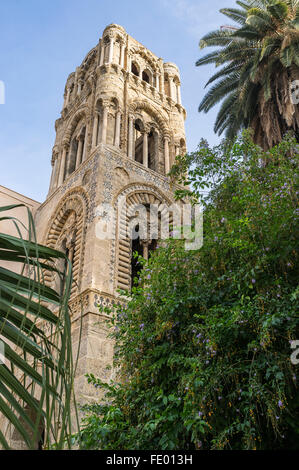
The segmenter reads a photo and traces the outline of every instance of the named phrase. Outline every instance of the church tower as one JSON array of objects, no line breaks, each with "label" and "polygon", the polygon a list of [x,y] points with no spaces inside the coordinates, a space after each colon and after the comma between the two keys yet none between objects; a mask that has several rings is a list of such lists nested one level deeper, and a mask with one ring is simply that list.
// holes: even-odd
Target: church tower
[{"label": "church tower", "polygon": [[[185,137],[184,122],[187,114],[181,103],[179,69],[174,63],[166,63],[126,33],[120,25],[112,24],[105,29],[99,43],[87,55],[82,63],[67,79],[61,116],[55,123],[56,137],[52,159],[52,174],[48,196],[36,212],[36,223],[39,242],[67,253],[73,264],[74,280],[70,302],[74,343],[75,348],[77,344],[83,304],[83,327],[79,363],[75,386],[79,403],[95,397],[96,391],[86,382],[85,373],[91,373],[103,379],[109,379],[111,372],[106,369],[112,363],[113,345],[107,335],[106,316],[99,312],[98,305],[111,306],[119,301],[118,289],[130,290],[134,267],[132,263],[132,241],[120,236],[126,221],[120,218],[120,224],[113,227],[114,235],[111,239],[103,239],[97,236],[98,222],[110,222],[107,213],[99,208],[108,203],[117,209],[119,197],[124,197],[128,206],[135,204],[154,204],[169,206],[174,203],[173,192],[167,176],[176,156],[185,151]],[[143,255],[147,254],[152,240],[143,241]],[[57,288],[57,281],[48,276],[49,283]]]}]

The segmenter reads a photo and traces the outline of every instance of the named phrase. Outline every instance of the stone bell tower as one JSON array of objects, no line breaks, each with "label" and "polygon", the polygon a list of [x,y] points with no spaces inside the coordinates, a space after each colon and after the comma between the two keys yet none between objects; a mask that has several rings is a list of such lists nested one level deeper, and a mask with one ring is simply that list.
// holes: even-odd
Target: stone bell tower
[{"label": "stone bell tower", "polygon": [[[67,79],[61,116],[55,123],[56,137],[52,159],[52,174],[48,197],[36,212],[36,220],[39,242],[66,252],[73,263],[74,280],[70,303],[74,343],[75,347],[78,337],[79,323],[83,303],[83,328],[79,363],[76,381],[77,399],[82,402],[95,397],[95,389],[86,383],[85,373],[93,373],[103,379],[109,379],[111,373],[105,368],[112,363],[113,344],[107,337],[105,315],[99,313],[98,305],[110,306],[119,301],[118,289],[130,289],[132,272],[132,240],[119,236],[125,221],[113,227],[114,237],[106,241],[97,237],[97,224],[108,216],[97,209],[102,205],[109,204],[115,207],[120,196],[126,199],[127,205],[152,203],[169,206],[174,202],[173,193],[167,175],[176,156],[185,151],[185,137],[184,122],[187,114],[181,103],[179,70],[174,63],[166,63],[126,33],[123,27],[113,24],[105,29],[99,42],[87,55],[81,64]],[[57,281],[49,275],[48,282],[57,288]]]}]

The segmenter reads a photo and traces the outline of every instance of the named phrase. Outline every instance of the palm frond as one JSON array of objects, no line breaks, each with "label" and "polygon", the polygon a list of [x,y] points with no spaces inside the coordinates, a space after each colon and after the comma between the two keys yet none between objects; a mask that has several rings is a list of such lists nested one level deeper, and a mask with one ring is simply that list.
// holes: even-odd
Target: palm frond
[{"label": "palm frond", "polygon": [[211,32],[207,34],[201,39],[199,44],[201,49],[210,46],[222,46],[228,44],[229,44],[232,35],[232,31],[224,30],[220,30],[220,29]]},{"label": "palm frond", "polygon": [[[21,225],[16,218],[9,216],[0,218],[14,224],[20,236],[15,237],[0,233],[0,262],[6,262],[5,266],[0,267],[0,344],[4,357],[4,363],[0,364],[0,411],[7,421],[7,427],[5,431],[0,432],[0,445],[9,449],[13,433],[21,440],[28,449],[36,449],[43,429],[45,433],[45,448],[54,445],[59,449],[66,447],[71,448],[71,404],[74,408],[73,383],[75,368],[72,357],[71,331],[68,304],[72,279],[71,265],[64,254],[37,244],[33,219],[28,209],[28,239],[21,236]],[[64,290],[62,296],[46,284],[44,278],[44,269],[58,272],[54,262],[64,259],[67,269],[59,273],[64,282]],[[21,273],[15,272],[7,266],[10,262],[19,263]],[[0,212],[10,211],[21,205],[1,207]]]},{"label": "palm frond", "polygon": [[224,8],[220,9],[221,14],[222,13],[226,16],[238,23],[244,26],[247,16],[246,12],[243,11],[238,9],[232,8]]}]

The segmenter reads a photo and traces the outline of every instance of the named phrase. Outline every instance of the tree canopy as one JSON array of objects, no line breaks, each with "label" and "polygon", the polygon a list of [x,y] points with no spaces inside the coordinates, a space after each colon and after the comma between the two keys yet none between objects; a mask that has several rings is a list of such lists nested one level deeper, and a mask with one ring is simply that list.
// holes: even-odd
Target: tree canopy
[{"label": "tree canopy", "polygon": [[[143,265],[138,286],[134,288],[126,304],[111,313],[111,334],[116,340],[115,364],[120,372],[117,381],[107,384],[92,375],[88,375],[89,382],[106,394],[102,403],[86,405],[82,435],[83,447],[106,449],[277,449],[298,448],[299,426],[298,365],[291,363],[291,341],[298,339],[299,329],[298,306],[299,294],[296,267],[298,255],[298,144],[289,136],[265,155],[247,134],[230,145],[224,144],[212,149],[204,141],[195,154],[179,157],[172,173],[187,181],[185,168],[194,163],[187,180],[193,182],[192,197],[200,198],[204,206],[204,245],[199,251],[186,251],[182,241],[172,240],[161,244],[148,263],[139,258]],[[207,184],[211,185],[209,194],[203,197],[201,190]],[[191,191],[187,189],[177,197],[185,196]],[[267,156],[267,167],[262,163]]]}]

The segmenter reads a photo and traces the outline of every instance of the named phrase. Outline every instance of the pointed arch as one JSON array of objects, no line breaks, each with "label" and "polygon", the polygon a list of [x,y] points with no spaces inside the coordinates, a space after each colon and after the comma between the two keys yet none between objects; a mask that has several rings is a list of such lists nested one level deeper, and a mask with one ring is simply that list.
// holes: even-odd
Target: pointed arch
[{"label": "pointed arch", "polygon": [[78,110],[75,114],[69,121],[67,125],[63,140],[64,144],[66,144],[70,145],[71,139],[73,134],[77,127],[79,122],[85,120],[85,124],[86,124],[88,113],[88,109],[85,105],[84,107]]},{"label": "pointed arch", "polygon": [[[134,206],[141,205],[146,207],[152,204],[158,206],[158,211],[162,214],[167,212],[167,208],[174,202],[168,198],[155,187],[148,185],[144,185],[141,189],[139,185],[133,184],[120,191],[116,197],[114,204],[115,212],[117,215],[118,226],[116,229],[116,241],[117,245],[116,250],[115,277],[115,290],[120,289],[129,290],[131,286],[131,282],[132,268],[131,264],[132,254],[132,240],[127,236],[130,219],[134,216]],[[124,206],[118,207],[119,202],[121,198],[125,198],[126,203]],[[170,213],[170,224],[173,222],[172,216]]]},{"label": "pointed arch", "polygon": [[[67,193],[60,202],[50,222],[47,233],[46,244],[48,247],[61,250],[63,243],[68,243],[72,250],[73,282],[71,293],[71,298],[79,291],[82,275],[86,229],[86,222],[88,217],[89,207],[89,198],[86,192],[83,188],[75,188]],[[45,275],[46,282],[52,285],[56,282],[52,272],[47,272]]]},{"label": "pointed arch", "polygon": [[166,122],[166,120],[160,112],[153,106],[148,102],[144,100],[136,100],[129,105],[129,108],[130,112],[134,114],[140,110],[143,110],[148,114],[155,120],[162,132],[164,137],[169,136],[170,132],[169,128]]}]

